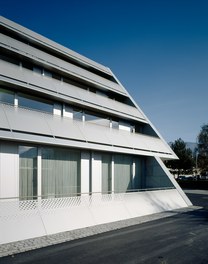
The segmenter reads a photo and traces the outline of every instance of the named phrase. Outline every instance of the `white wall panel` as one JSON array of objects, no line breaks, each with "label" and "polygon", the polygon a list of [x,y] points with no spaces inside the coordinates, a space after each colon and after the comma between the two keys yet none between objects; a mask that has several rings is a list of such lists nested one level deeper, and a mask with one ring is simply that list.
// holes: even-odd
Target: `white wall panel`
[{"label": "white wall panel", "polygon": [[[0,113],[0,124],[2,128],[12,129],[12,135],[8,135],[9,137],[13,136],[17,137],[17,131],[22,132],[26,132],[29,134],[25,134],[25,138],[28,138],[30,133],[32,133],[33,142],[38,135],[46,135],[46,142],[51,141],[52,137],[54,142],[59,138],[71,140],[82,141],[83,145],[82,148],[86,148],[87,146],[91,149],[93,148],[103,150],[115,151],[111,148],[123,148],[118,152],[122,152],[135,154],[139,151],[143,151],[149,155],[153,150],[156,156],[157,151],[159,156],[167,153],[169,157],[173,156],[171,151],[161,139],[159,138],[149,136],[130,132],[119,129],[114,129],[89,122],[85,122],[77,121],[72,119],[54,115],[46,114],[35,111],[18,108],[6,105],[0,105],[2,109]],[[94,146],[91,144],[98,144],[99,146]],[[78,142],[75,144],[79,145]],[[68,144],[67,142],[63,144]]]},{"label": "white wall panel", "polygon": [[46,199],[39,201],[35,200],[31,201],[0,201],[0,229],[1,233],[0,240],[0,244],[46,235],[58,233],[80,228],[137,217],[155,213],[187,207],[187,204],[176,188],[169,190],[163,190],[132,193],[110,194],[103,195],[97,194],[89,196],[68,197],[66,198]]},{"label": "white wall panel", "polygon": [[89,193],[90,187],[89,185],[90,181],[90,152],[82,151],[81,154],[81,193]]},{"label": "white wall panel", "polygon": [[92,167],[91,174],[92,172],[91,178],[92,176],[92,192],[101,192],[101,177],[102,169],[101,154],[100,154],[93,152],[92,155]]},{"label": "white wall panel", "polygon": [[64,95],[81,100],[82,100],[82,96],[81,99],[78,92],[79,90],[79,88],[73,85],[58,81],[60,82],[56,84],[57,92]]},{"label": "white wall panel", "polygon": [[136,117],[145,120],[145,118],[142,112],[139,111],[136,107],[130,106],[128,105],[115,100],[111,99],[98,95],[97,94],[98,103],[103,106],[103,108],[109,109],[113,109],[113,110],[124,114],[132,116],[130,117]]},{"label": "white wall panel", "polygon": [[47,115],[45,115],[45,120],[53,135],[53,136],[58,137],[66,138],[71,139],[80,140],[84,140],[85,138],[84,134],[81,130],[80,132],[80,127],[83,125],[82,122],[78,122],[72,119],[68,119],[57,116]]},{"label": "white wall panel", "polygon": [[87,122],[82,122],[84,123],[78,122],[76,123],[80,130],[82,134],[84,139],[88,142],[98,143],[98,144],[102,142],[102,143],[107,144],[111,144],[111,142],[109,138],[107,137],[107,133],[106,133],[109,129],[109,128],[95,124]]},{"label": "white wall panel", "polygon": [[19,178],[18,174],[19,170],[18,146],[15,144],[13,144],[1,142],[0,145],[0,198],[4,198],[17,197],[19,194]]},{"label": "white wall panel", "polygon": [[45,228],[43,224],[43,221],[39,212],[37,200],[30,201],[30,200],[26,201],[12,200],[1,200],[0,203],[0,244],[8,243],[12,242],[46,235]]},{"label": "white wall panel", "polygon": [[[3,107],[12,130],[21,131],[26,131],[32,133],[36,133],[48,135],[52,136],[51,130],[50,129],[45,121],[44,117],[44,114],[33,110],[26,110],[22,108],[16,108],[6,105],[3,106]],[[45,114],[46,117],[48,115],[46,114]]]}]

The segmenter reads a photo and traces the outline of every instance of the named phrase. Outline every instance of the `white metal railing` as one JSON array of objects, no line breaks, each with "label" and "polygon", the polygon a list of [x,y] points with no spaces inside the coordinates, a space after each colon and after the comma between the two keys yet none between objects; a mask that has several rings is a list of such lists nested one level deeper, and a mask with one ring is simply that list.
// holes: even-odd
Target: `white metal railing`
[{"label": "white metal railing", "polygon": [[67,194],[61,195],[56,194],[52,195],[48,195],[30,196],[25,196],[7,197],[0,198],[0,201],[5,200],[17,200],[21,201],[32,200],[45,199],[72,198],[82,196],[86,196],[86,195],[90,196],[95,195],[103,195],[116,194],[120,194],[124,195],[130,193],[148,192],[153,191],[162,190],[166,190],[175,189],[174,185],[173,187],[164,187],[146,188],[136,189],[126,190],[126,192],[116,191],[118,190],[103,192],[88,192],[72,193],[68,195]]},{"label": "white metal railing", "polygon": [[17,199],[21,201],[32,200],[44,199],[69,198],[78,197],[84,195],[84,196],[89,195],[89,196],[94,195],[98,195],[98,194],[102,195],[115,194],[123,194],[143,192],[157,191],[164,190],[168,190],[175,189],[175,187],[173,186],[171,187],[162,187],[148,188],[136,189],[126,190],[126,192],[116,191],[118,190],[113,191],[101,192],[88,192],[72,193],[68,195],[55,194],[53,195],[45,195],[23,196],[3,197],[2,199],[0,196],[0,201],[3,200],[15,200]]}]

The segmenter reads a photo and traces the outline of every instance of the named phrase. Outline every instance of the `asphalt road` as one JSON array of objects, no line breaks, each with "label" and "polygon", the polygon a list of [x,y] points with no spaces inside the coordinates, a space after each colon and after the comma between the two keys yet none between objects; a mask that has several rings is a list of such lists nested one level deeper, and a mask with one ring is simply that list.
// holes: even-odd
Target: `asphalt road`
[{"label": "asphalt road", "polygon": [[10,263],[49,264],[77,264],[81,263],[100,264],[118,263],[121,264],[126,263],[131,264],[136,263],[155,264],[159,263],[164,264],[208,264],[208,193],[200,194],[187,193],[194,205],[203,206],[202,209],[185,213],[178,214],[171,217],[161,219],[102,234],[57,245],[8,257],[0,258],[0,264]]}]

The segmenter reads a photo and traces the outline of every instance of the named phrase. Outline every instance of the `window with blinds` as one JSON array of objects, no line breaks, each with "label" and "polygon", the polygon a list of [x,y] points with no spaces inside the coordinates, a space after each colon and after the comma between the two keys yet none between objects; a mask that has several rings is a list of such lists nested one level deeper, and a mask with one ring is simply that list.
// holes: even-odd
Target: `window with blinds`
[{"label": "window with blinds", "polygon": [[77,196],[81,192],[80,185],[80,151],[76,150],[63,149],[55,148],[42,148],[42,194],[43,198],[49,198],[73,196]]},{"label": "window with blinds", "polygon": [[110,154],[102,154],[102,192],[103,194],[107,194],[111,193],[112,189],[112,155]]},{"label": "window with blinds", "polygon": [[20,200],[30,200],[37,199],[37,148],[35,147],[21,146],[19,148],[19,196]]}]

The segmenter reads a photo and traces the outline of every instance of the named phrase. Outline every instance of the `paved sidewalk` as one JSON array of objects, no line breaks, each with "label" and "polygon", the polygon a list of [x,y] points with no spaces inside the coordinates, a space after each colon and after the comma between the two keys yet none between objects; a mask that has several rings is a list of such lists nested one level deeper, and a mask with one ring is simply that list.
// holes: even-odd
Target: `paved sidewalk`
[{"label": "paved sidewalk", "polygon": [[71,231],[64,232],[52,235],[49,235],[41,237],[30,239],[14,242],[6,244],[0,245],[0,257],[17,254],[23,252],[40,248],[62,243],[73,240],[90,236],[106,232],[123,228],[130,226],[139,224],[163,218],[174,216],[174,215],[200,209],[202,207],[194,206],[189,207],[171,211],[163,212],[145,216],[124,220],[105,224],[89,227],[84,228]]}]

